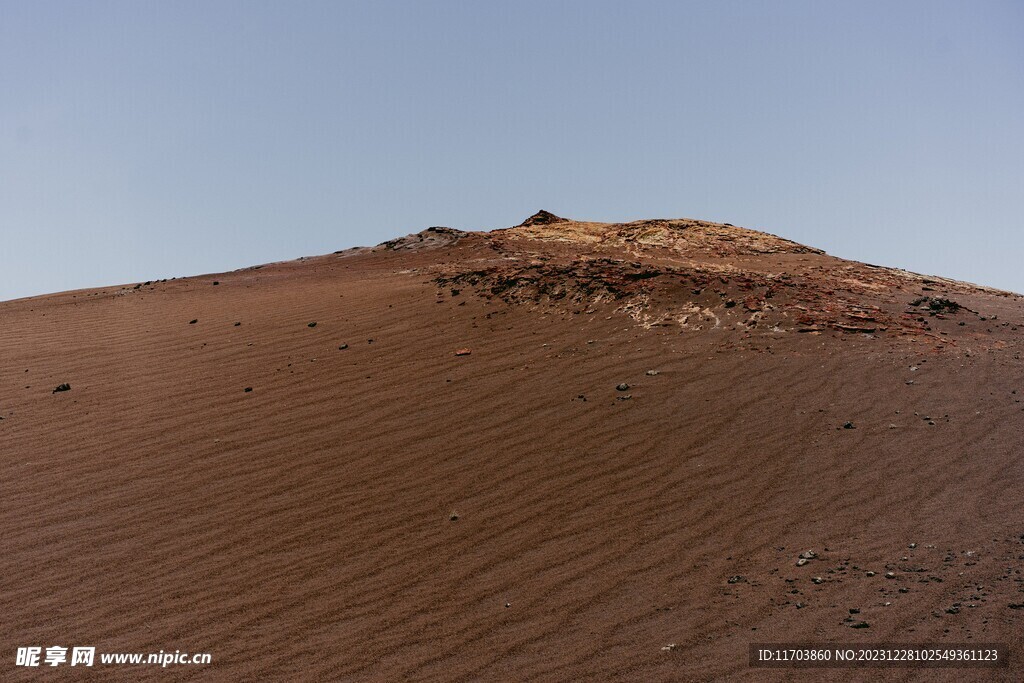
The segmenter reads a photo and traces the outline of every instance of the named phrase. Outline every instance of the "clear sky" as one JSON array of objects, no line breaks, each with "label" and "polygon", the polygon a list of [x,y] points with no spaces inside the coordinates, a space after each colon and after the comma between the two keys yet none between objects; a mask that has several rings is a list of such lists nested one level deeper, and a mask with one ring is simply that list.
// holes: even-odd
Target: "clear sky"
[{"label": "clear sky", "polygon": [[477,229],[513,226],[541,207],[567,217],[612,221],[656,217],[698,217],[763,229],[841,256],[1024,291],[1024,2],[635,1],[515,2],[178,0],[109,2],[0,1],[0,300],[74,288],[220,271],[378,242],[434,225]]}]

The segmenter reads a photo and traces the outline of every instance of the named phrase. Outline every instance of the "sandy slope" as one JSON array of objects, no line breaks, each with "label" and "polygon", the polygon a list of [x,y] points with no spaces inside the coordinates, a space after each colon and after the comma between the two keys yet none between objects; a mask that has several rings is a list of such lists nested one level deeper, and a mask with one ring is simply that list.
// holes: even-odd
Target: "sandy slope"
[{"label": "sandy slope", "polygon": [[[381,246],[213,276],[60,294],[0,304],[0,679],[216,680],[846,680],[1021,679],[1024,669],[1024,599],[1024,364],[1021,360],[1024,300],[1015,295],[848,262],[757,232],[691,221],[606,225],[539,215],[520,228],[486,234],[433,230]],[[975,673],[953,670],[750,670],[748,642],[1004,642],[1016,656],[1010,669]],[[17,646],[92,645],[105,652],[210,651],[213,665],[35,670],[14,667]],[[818,557],[798,568],[797,556],[810,548]]]}]

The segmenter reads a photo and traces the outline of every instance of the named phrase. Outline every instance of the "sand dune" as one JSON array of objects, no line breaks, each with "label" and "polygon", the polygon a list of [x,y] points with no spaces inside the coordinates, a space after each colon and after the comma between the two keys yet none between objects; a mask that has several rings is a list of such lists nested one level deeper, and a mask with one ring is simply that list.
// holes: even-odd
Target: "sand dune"
[{"label": "sand dune", "polygon": [[[0,304],[0,647],[4,680],[101,677],[113,680],[565,681],[570,680],[935,680],[974,675],[957,669],[769,670],[748,667],[749,642],[1007,643],[1012,666],[976,674],[987,680],[1020,680],[1024,655],[1024,299],[1015,294],[843,260],[761,232],[691,220],[607,224],[569,221],[542,212],[515,228],[480,234],[435,228],[384,245],[215,275],[63,293]],[[32,669],[13,666],[18,646],[93,645],[103,652],[209,651],[207,666]]]}]

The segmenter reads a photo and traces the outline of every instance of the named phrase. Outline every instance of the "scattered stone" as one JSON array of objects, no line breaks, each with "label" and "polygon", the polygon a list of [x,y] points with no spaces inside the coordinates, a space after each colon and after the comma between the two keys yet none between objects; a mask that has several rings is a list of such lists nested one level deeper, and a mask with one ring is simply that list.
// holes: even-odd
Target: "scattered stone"
[{"label": "scattered stone", "polygon": [[631,400],[632,397],[631,394],[627,394],[620,396],[616,397],[618,401],[619,400],[622,401]]},{"label": "scattered stone", "polygon": [[629,390],[630,386],[626,383],[621,383],[616,386],[616,390],[623,392]]},{"label": "scattered stone", "polygon": [[1020,603],[1009,603],[1008,606],[1009,609],[1020,610],[1024,609],[1024,602]]},{"label": "scattered stone", "polygon": [[867,571],[866,574],[867,577],[874,577],[876,574],[876,572],[872,571]]},{"label": "scattered stone", "polygon": [[244,390],[245,393],[248,393],[253,391],[253,388],[251,387],[246,387]]},{"label": "scattered stone", "polygon": [[911,549],[915,549],[917,546],[917,544],[915,543],[910,543],[908,547]]},{"label": "scattered stone", "polygon": [[662,651],[671,651],[675,650],[678,646],[678,645],[674,643],[671,643],[661,648]]},{"label": "scattered stone", "polygon": [[50,393],[55,393],[68,391],[71,389],[71,385],[67,383],[61,383]]},{"label": "scattered stone", "polygon": [[198,321],[198,319],[193,319],[189,321],[189,324],[196,324]]},{"label": "scattered stone", "polygon": [[313,321],[315,322],[309,322],[306,327],[313,328],[317,326],[317,322]]},{"label": "scattered stone", "polygon": [[745,577],[740,575],[736,575],[731,577],[726,581],[730,584],[735,584],[746,581]]},{"label": "scattered stone", "polygon": [[505,608],[507,609],[511,607],[511,603],[507,602],[505,604]]},{"label": "scattered stone", "polygon": [[337,348],[340,350],[344,350],[349,348],[348,344],[347,343],[343,343]]},{"label": "scattered stone", "polygon": [[821,577],[813,577],[811,580],[813,584],[819,585],[823,583],[824,583],[824,579]]},{"label": "scattered stone", "polygon": [[869,628],[869,624],[865,621],[855,621],[849,624],[850,628],[858,629],[862,629]]},{"label": "scattered stone", "polygon": [[885,574],[885,578],[888,579],[893,579],[897,578],[895,573],[890,571]]},{"label": "scattered stone", "polygon": [[960,608],[956,606],[951,606],[953,607],[948,608],[945,610],[947,614],[957,614],[960,612]]},{"label": "scattered stone", "polygon": [[855,429],[855,425],[852,422],[848,421],[844,423],[843,428],[846,429]]},{"label": "scattered stone", "polygon": [[850,608],[848,612],[852,615],[859,614],[861,610],[858,608]]},{"label": "scattered stone", "polygon": [[450,514],[450,518],[448,519],[453,522],[458,520],[459,519],[459,515],[458,514],[454,512]]},{"label": "scattered stone", "polygon": [[810,561],[804,558],[800,558],[796,560],[796,566],[800,567],[805,566]]},{"label": "scattered stone", "polygon": [[813,550],[807,550],[799,555],[800,558],[809,560],[814,559],[818,556]]},{"label": "scattered stone", "polygon": [[471,350],[468,348],[461,348],[456,350],[454,355],[459,356],[467,356],[471,354]]},{"label": "scattered stone", "polygon": [[219,281],[213,281],[212,285],[216,286],[220,284]]},{"label": "scattered stone", "polygon": [[236,327],[241,326],[241,322],[235,322],[234,325]]},{"label": "scattered stone", "polygon": [[648,370],[645,375],[651,376],[655,376],[659,374],[659,370]]}]

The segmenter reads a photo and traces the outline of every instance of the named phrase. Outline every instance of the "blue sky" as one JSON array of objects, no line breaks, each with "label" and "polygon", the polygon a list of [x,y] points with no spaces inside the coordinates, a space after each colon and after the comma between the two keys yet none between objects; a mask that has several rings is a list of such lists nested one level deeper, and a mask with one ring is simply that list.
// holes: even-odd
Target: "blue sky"
[{"label": "blue sky", "polygon": [[495,2],[191,1],[69,2],[0,0],[0,300],[68,289],[219,271],[377,242],[434,225],[479,229],[512,226],[541,207],[568,217],[611,221],[655,217],[706,218],[762,229],[847,257],[1024,292],[1024,6],[1018,2]]}]

